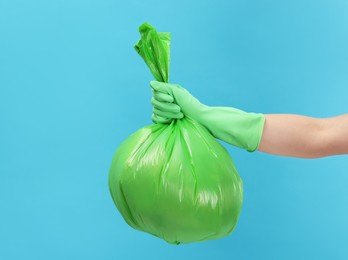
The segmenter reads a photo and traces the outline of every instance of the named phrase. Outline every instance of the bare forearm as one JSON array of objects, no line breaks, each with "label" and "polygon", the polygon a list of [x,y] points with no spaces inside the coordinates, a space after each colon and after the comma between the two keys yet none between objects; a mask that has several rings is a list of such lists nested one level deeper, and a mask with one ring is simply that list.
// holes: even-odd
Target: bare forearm
[{"label": "bare forearm", "polygon": [[267,114],[263,133],[260,145],[259,150],[263,152],[287,156],[306,158],[315,158],[339,154],[344,154],[348,153],[348,114],[330,118],[320,119],[298,115],[286,114]]}]

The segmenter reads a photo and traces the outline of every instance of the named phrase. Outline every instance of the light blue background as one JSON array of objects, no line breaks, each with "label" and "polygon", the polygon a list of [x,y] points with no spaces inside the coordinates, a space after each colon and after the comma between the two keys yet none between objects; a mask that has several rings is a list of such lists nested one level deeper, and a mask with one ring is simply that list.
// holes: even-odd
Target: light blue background
[{"label": "light blue background", "polygon": [[348,259],[348,180],[347,155],[313,160],[295,159],[245,151],[226,145],[234,159],[244,183],[245,197],[242,215],[234,233],[225,239],[187,245],[173,246],[147,234],[136,231],[127,226],[113,204],[107,186],[107,175],[112,156],[118,146],[128,135],[151,122],[151,111],[149,82],[152,77],[147,67],[133,49],[133,45],[139,38],[137,27],[146,20],[160,31],[172,31],[172,45],[171,82],[180,83],[206,104],[237,107],[249,111],[267,113],[295,113],[318,117],[325,117],[348,113],[348,2],[343,0],[235,1],[138,1],[96,0],[92,1],[72,0],[0,0],[0,259],[202,259],[247,259]]}]

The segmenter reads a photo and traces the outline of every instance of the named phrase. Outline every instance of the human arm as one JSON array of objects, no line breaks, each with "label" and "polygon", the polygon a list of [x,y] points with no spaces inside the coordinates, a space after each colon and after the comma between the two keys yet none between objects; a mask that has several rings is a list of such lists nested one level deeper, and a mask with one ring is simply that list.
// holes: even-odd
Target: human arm
[{"label": "human arm", "polygon": [[334,155],[343,154],[348,154],[348,114],[329,118],[316,118],[299,115],[289,114],[265,114],[265,123],[262,136],[258,150],[266,153],[303,158],[317,158]]},{"label": "human arm", "polygon": [[153,114],[153,121],[157,123],[169,123],[174,119],[179,119],[187,116],[192,118],[207,128],[215,137],[238,147],[242,148],[251,152],[257,150],[267,153],[288,156],[306,158],[317,158],[332,155],[348,153],[348,114],[332,118],[320,119],[298,115],[284,114],[268,114],[248,113],[244,111],[229,107],[213,107],[207,106],[201,103],[186,90],[178,85],[163,83],[152,81],[151,86],[153,90],[153,94],[152,103],[154,107]]}]

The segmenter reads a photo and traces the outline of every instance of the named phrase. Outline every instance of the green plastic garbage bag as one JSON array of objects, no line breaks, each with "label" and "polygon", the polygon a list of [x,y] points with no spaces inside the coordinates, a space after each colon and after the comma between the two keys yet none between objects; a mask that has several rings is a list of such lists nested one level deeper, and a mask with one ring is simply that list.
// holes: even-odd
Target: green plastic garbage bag
[{"label": "green plastic garbage bag", "polygon": [[[126,222],[133,228],[152,234],[174,244],[194,242],[220,238],[226,236],[232,232],[237,222],[241,210],[243,193],[241,180],[230,156],[224,147],[202,126],[188,117],[173,121],[169,124],[155,124],[142,128],[127,138],[118,148],[113,158],[109,174],[109,187],[113,201]],[[146,62],[156,80],[168,83],[169,73],[170,51],[170,33],[157,33],[153,27],[146,23],[140,26],[141,40],[135,45],[135,49]]]}]

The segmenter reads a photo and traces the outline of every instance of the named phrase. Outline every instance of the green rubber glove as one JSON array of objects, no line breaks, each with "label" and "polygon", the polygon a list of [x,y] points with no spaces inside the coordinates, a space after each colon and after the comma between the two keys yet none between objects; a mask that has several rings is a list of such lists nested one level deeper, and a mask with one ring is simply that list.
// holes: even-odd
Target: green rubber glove
[{"label": "green rubber glove", "polygon": [[264,114],[254,113],[248,113],[241,110],[230,107],[210,107],[203,104],[189,93],[187,90],[176,84],[172,84],[155,81],[150,82],[152,90],[152,98],[151,102],[153,106],[153,112],[152,119],[154,123],[170,123],[175,119],[180,119],[186,116],[191,118],[199,123],[208,129],[214,137],[233,145],[244,149],[250,152],[257,150],[261,140],[265,119]]}]

